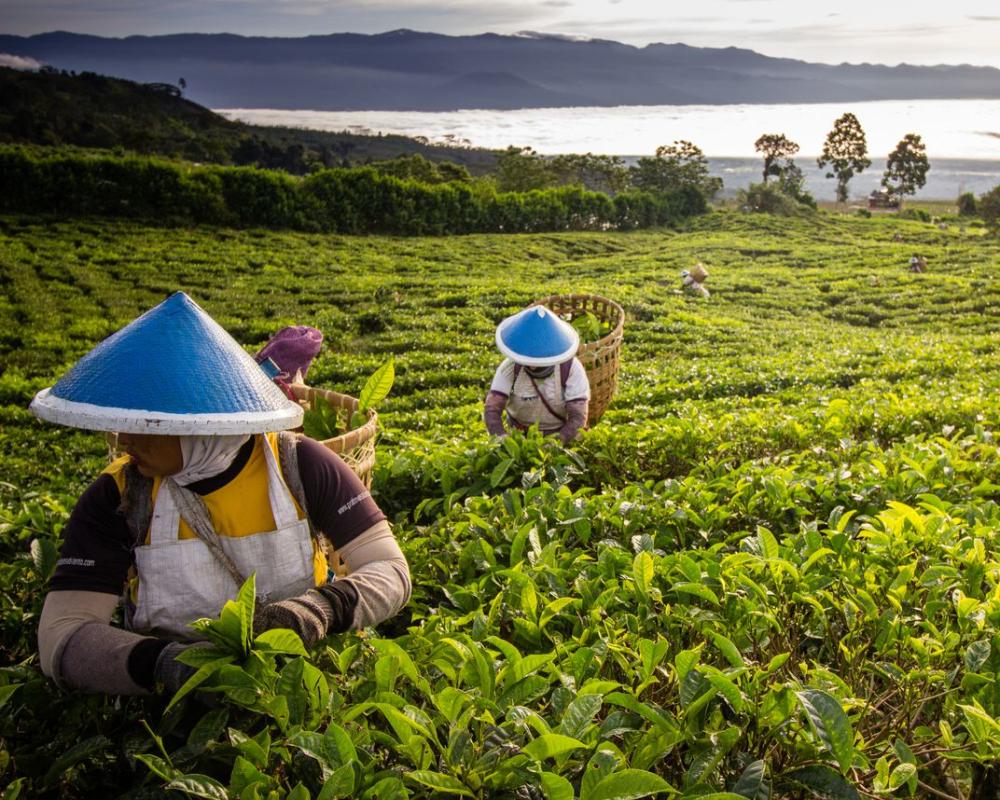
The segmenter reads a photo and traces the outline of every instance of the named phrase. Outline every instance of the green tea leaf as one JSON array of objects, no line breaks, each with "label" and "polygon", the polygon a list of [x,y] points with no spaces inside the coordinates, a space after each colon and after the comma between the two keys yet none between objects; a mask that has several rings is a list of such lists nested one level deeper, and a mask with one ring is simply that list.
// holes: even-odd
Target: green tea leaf
[{"label": "green tea leaf", "polygon": [[824,800],[860,800],[860,795],[853,785],[848,782],[844,777],[829,767],[822,765],[812,765],[784,773],[781,777],[782,781],[787,781],[807,790],[815,796]]},{"label": "green tea leaf", "polygon": [[757,760],[748,765],[732,788],[734,793],[750,800],[769,800],[770,794],[770,788],[766,780],[766,762],[762,760]]},{"label": "green tea leaf", "polygon": [[404,777],[428,787],[437,792],[448,794],[456,794],[464,796],[473,796],[473,794],[462,782],[455,778],[441,773],[425,770],[417,770],[405,773]]},{"label": "green tea leaf", "polygon": [[595,785],[591,791],[581,796],[581,800],[632,800],[663,792],[674,793],[673,787],[662,778],[650,772],[636,769],[627,769],[609,775],[605,777]]},{"label": "green tea leaf", "polygon": [[537,761],[558,756],[568,752],[587,747],[584,743],[575,738],[561,734],[549,733],[535,738],[520,750],[525,754]]},{"label": "green tea leaf", "polygon": [[852,727],[838,700],[822,690],[806,689],[795,693],[805,711],[811,726],[823,745],[835,758],[843,771],[849,770],[854,754],[854,739]]},{"label": "green tea leaf", "polygon": [[288,629],[274,628],[263,632],[254,639],[253,644],[255,648],[264,652],[294,655],[304,657],[308,656],[301,639],[296,633]]},{"label": "green tea leaf", "polygon": [[165,788],[179,790],[186,794],[211,800],[229,800],[229,795],[224,786],[216,780],[208,776],[199,774],[186,774],[171,781]]},{"label": "green tea leaf", "polygon": [[34,538],[30,544],[30,551],[32,559],[40,579],[47,581],[51,576],[59,556],[59,551],[54,542],[47,538]]},{"label": "green tea leaf", "polygon": [[561,776],[547,771],[543,771],[540,776],[541,786],[547,800],[574,800],[575,794],[571,783],[565,778]]},{"label": "green tea leaf", "polygon": [[394,360],[390,359],[379,367],[367,380],[360,394],[358,410],[362,413],[373,407],[387,396],[394,382]]}]

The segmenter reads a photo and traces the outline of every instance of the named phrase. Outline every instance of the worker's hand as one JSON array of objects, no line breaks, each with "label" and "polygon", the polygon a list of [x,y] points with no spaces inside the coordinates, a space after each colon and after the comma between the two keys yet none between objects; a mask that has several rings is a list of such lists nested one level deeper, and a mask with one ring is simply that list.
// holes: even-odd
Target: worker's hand
[{"label": "worker's hand", "polygon": [[254,616],[254,633],[259,634],[267,630],[278,628],[290,629],[300,637],[307,649],[329,634],[346,631],[350,628],[357,599],[357,592],[348,580],[340,579],[315,589],[311,589],[299,596],[258,606]]},{"label": "worker's hand", "polygon": [[258,606],[254,615],[254,633],[259,634],[267,630],[278,628],[290,629],[301,638],[306,647],[311,647],[327,634],[331,613],[330,604],[322,594],[315,590],[310,590],[296,597],[273,602]]},{"label": "worker's hand", "polygon": [[197,672],[197,668],[183,663],[176,659],[179,654],[192,647],[198,647],[211,646],[208,642],[185,643],[171,642],[160,653],[156,661],[154,671],[154,679],[157,686],[162,686],[162,690],[165,694],[173,695]]}]

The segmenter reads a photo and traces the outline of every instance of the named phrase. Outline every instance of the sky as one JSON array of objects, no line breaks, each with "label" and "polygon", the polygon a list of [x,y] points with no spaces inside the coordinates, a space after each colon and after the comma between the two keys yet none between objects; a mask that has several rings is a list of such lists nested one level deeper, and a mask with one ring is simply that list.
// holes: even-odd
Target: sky
[{"label": "sky", "polygon": [[704,47],[743,47],[769,55],[824,63],[941,64],[964,63],[1000,67],[1000,4],[995,0],[951,0],[943,3],[926,0],[842,0],[828,4],[799,0],[700,0],[696,3],[661,0],[452,0],[436,3],[417,0],[0,0],[0,33],[27,35],[57,30],[117,37],[190,32],[292,37],[343,32],[376,33],[402,28],[456,35],[487,33],[514,34],[522,31],[610,39],[639,46],[655,42],[677,42]]}]

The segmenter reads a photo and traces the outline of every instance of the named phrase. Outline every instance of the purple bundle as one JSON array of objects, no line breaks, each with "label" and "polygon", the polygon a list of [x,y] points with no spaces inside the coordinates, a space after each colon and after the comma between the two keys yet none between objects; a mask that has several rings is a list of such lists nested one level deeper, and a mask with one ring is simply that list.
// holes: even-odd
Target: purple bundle
[{"label": "purple bundle", "polygon": [[270,361],[279,371],[274,378],[275,382],[291,396],[287,387],[288,382],[294,380],[297,374],[304,380],[310,365],[320,349],[324,335],[317,329],[307,326],[288,326],[276,332],[253,358],[260,364]]}]

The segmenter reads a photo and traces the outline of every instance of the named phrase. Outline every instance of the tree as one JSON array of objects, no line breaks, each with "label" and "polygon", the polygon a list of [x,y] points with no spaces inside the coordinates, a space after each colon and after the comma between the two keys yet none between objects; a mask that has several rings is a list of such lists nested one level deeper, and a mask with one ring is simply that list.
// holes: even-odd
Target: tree
[{"label": "tree", "polygon": [[988,192],[981,195],[977,204],[979,213],[990,229],[995,232],[1000,232],[1000,184]]},{"label": "tree", "polygon": [[926,149],[919,135],[910,133],[906,135],[897,145],[894,151],[889,154],[886,168],[881,183],[891,194],[898,196],[913,194],[926,183],[926,173],[931,169],[926,154]]},{"label": "tree", "polygon": [[833,128],[826,137],[821,157],[817,161],[818,167],[822,169],[829,164],[832,171],[826,173],[827,178],[837,177],[836,195],[838,202],[846,202],[848,198],[848,185],[851,178],[871,165],[871,161],[867,157],[867,146],[865,134],[858,120],[853,114],[848,112],[835,121]]},{"label": "tree", "polygon": [[800,149],[798,144],[786,138],[784,134],[762,134],[755,143],[755,150],[764,155],[763,181],[766,185],[769,175],[781,175],[782,167],[779,163],[779,159],[789,159],[787,163],[791,164],[790,157],[795,155]]},{"label": "tree", "polygon": [[588,153],[583,155],[575,154],[557,155],[551,159],[549,167],[556,184],[567,185],[579,184],[587,189],[613,195],[623,190],[628,185],[628,172],[619,156],[596,155]]},{"label": "tree", "polygon": [[792,159],[785,159],[778,170],[778,187],[780,191],[802,205],[815,209],[817,205],[815,200],[805,188],[805,176],[801,168],[796,165]]},{"label": "tree", "polygon": [[497,189],[502,192],[522,192],[544,188],[552,183],[552,175],[545,159],[529,147],[510,146],[497,157],[496,175]]},{"label": "tree", "polygon": [[706,199],[710,199],[722,189],[722,179],[709,175],[708,160],[700,149],[690,141],[680,140],[670,145],[663,145],[658,147],[653,158],[640,158],[629,171],[632,186],[638,189],[653,192],[663,192],[688,187],[697,189]]}]

